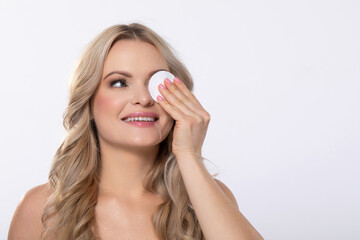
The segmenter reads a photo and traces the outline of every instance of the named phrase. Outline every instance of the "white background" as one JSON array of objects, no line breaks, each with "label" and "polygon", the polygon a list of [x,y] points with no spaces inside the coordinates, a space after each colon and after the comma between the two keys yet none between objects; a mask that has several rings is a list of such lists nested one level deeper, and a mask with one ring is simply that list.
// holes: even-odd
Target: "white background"
[{"label": "white background", "polygon": [[62,115],[67,103],[69,81],[73,70],[86,44],[106,27],[121,23],[139,22],[149,26],[168,41],[191,72],[195,82],[194,93],[212,117],[203,149],[203,155],[214,163],[213,172],[220,172],[219,177],[233,192],[238,202],[240,210],[266,239],[283,240],[323,239],[327,240],[360,239],[360,71],[360,1],[330,0],[274,1],[193,1],[50,1],[0,0],[0,107],[1,111],[0,126],[1,165],[0,172],[1,201],[0,210],[0,238],[5,240],[13,213],[22,196],[29,188],[46,182],[51,161],[63,138]]}]

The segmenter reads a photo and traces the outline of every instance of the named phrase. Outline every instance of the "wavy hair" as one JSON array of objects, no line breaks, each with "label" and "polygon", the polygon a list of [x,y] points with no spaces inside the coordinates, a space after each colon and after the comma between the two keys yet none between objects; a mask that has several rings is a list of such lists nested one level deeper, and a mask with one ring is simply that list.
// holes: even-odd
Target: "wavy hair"
[{"label": "wavy hair", "polygon": [[[101,167],[100,149],[96,126],[92,119],[92,103],[94,95],[100,82],[104,63],[109,51],[115,42],[125,39],[130,40],[140,40],[151,44],[156,47],[168,65],[170,72],[182,80],[191,92],[193,88],[192,77],[182,62],[178,60],[169,44],[152,30],[139,23],[113,25],[106,29],[90,42],[83,54],[73,76],[70,86],[70,92],[68,105],[64,112],[63,123],[67,134],[55,154],[48,178],[50,188],[52,193],[45,207],[42,217],[44,228],[41,239],[56,239],[83,240],[100,239],[96,233],[95,222],[95,207],[97,203],[99,187],[99,171]],[[152,218],[152,222],[157,234],[160,239],[193,240],[205,240],[204,236],[193,208],[191,204],[175,157],[172,151],[173,126],[169,134],[159,145],[159,151],[153,166],[143,182],[145,188],[149,191],[160,196],[164,202],[158,206]]]}]

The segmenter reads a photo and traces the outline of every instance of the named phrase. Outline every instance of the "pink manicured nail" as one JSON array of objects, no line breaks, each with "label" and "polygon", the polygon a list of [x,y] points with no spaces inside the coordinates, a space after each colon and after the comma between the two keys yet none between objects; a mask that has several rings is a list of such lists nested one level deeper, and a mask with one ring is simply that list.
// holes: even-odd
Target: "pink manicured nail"
[{"label": "pink manicured nail", "polygon": [[168,84],[172,84],[172,83],[167,77],[165,80]]},{"label": "pink manicured nail", "polygon": [[181,83],[181,81],[179,79],[175,77],[174,80],[175,81],[179,83]]},{"label": "pink manicured nail", "polygon": [[163,84],[159,84],[162,89],[165,89],[165,86]]},{"label": "pink manicured nail", "polygon": [[164,100],[159,94],[157,97],[157,99],[161,101]]}]

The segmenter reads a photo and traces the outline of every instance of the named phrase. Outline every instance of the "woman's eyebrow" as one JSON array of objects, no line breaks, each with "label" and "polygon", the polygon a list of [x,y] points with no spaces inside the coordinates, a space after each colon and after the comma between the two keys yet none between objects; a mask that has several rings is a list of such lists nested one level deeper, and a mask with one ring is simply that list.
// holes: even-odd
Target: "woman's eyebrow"
[{"label": "woman's eyebrow", "polygon": [[[102,79],[104,80],[111,75],[115,74],[119,74],[124,76],[127,77],[131,78],[133,76],[129,73],[124,71],[113,71],[109,73]],[[169,71],[165,69],[158,69],[156,70],[155,70],[149,73],[148,76],[149,77],[156,73],[156,72],[161,71]]]}]

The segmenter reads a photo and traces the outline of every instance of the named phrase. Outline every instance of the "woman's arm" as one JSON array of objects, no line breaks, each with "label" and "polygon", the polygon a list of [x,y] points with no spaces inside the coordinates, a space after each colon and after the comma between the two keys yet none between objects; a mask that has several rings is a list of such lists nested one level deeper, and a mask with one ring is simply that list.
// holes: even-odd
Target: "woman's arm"
[{"label": "woman's arm", "polygon": [[181,156],[176,156],[178,165],[180,169],[189,197],[194,209],[204,235],[207,240],[217,240],[221,239],[232,240],[262,240],[263,238],[242,214],[238,209],[238,206],[235,198],[231,191],[223,183],[218,180],[214,180],[207,170],[201,159],[198,157],[191,155],[183,155]]},{"label": "woman's arm", "polygon": [[41,218],[44,208],[45,204],[47,200],[50,195],[47,184],[43,184],[35,187],[29,190],[24,196],[18,205],[16,209],[12,220],[10,226],[8,236],[8,240],[29,240],[40,239],[41,234],[43,227],[41,222]]},{"label": "woman's arm", "polygon": [[263,238],[239,211],[234,197],[230,190],[223,184],[219,184],[211,177],[201,159],[201,151],[202,147],[210,120],[210,115],[202,106],[192,92],[179,79],[175,78],[173,83],[167,79],[165,81],[166,88],[160,86],[159,90],[165,99],[158,97],[159,103],[176,121],[174,131],[172,146],[172,150],[176,158],[190,199],[206,239],[209,240],[217,240],[221,239],[232,240],[258,240]]}]

